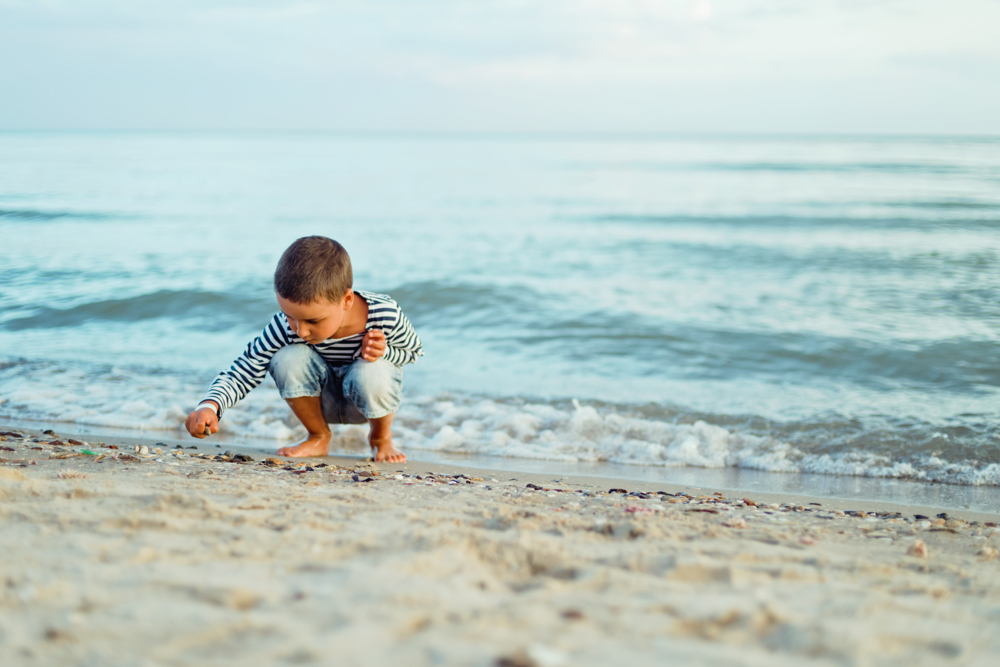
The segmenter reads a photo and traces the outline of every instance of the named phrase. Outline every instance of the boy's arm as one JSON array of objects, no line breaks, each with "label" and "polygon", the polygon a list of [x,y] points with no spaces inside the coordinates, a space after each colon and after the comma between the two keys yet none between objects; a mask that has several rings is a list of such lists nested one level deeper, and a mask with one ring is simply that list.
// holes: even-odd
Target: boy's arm
[{"label": "boy's arm", "polygon": [[423,356],[422,344],[412,325],[397,304],[395,308],[397,316],[394,326],[385,330],[386,348],[382,358],[398,366],[415,362],[419,356]]},{"label": "boy's arm", "polygon": [[286,332],[283,316],[279,313],[275,315],[271,322],[264,328],[263,332],[249,343],[243,353],[233,362],[232,366],[217,376],[199,404],[199,409],[210,403],[215,403],[219,418],[226,409],[232,407],[263,381],[271,359],[276,351],[292,342]]}]

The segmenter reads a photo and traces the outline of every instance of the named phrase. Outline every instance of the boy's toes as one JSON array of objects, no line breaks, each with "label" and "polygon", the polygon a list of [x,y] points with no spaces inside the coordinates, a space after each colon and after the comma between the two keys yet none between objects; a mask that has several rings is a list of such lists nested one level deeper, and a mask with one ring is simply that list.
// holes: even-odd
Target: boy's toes
[{"label": "boy's toes", "polygon": [[407,460],[405,455],[397,450],[392,450],[388,451],[377,451],[373,459],[377,462],[391,462],[395,463],[404,462]]}]

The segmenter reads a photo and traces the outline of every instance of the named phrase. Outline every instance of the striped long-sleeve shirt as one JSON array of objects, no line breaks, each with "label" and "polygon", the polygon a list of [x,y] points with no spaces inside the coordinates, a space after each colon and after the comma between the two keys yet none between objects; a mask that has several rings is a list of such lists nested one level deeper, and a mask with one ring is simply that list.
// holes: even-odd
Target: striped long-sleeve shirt
[{"label": "striped long-sleeve shirt", "polygon": [[[308,344],[292,330],[284,313],[278,312],[259,335],[253,339],[231,367],[218,375],[201,401],[215,401],[220,406],[219,415],[241,400],[265,378],[271,358],[282,347],[294,344]],[[381,329],[386,336],[386,348],[382,358],[398,366],[413,362],[423,354],[421,341],[396,302],[390,296],[355,290],[355,294],[368,303],[368,316],[366,330]],[[341,339],[329,339],[311,346],[332,366],[343,366],[360,358],[364,332]]]}]

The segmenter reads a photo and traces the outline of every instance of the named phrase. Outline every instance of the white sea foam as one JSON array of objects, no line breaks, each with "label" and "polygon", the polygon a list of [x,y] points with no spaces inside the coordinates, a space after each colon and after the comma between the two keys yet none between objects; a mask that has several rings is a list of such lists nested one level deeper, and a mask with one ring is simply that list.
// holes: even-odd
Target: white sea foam
[{"label": "white sea foam", "polygon": [[[1000,486],[1000,464],[969,465],[934,456],[896,460],[882,454],[856,450],[836,453],[813,453],[778,439],[742,432],[703,422],[681,423],[624,414],[580,404],[509,401],[456,395],[408,397],[398,413],[395,429],[400,444],[409,450],[572,462],[604,462],[642,466],[719,468],[732,467],[774,472],[797,472],[934,481],[977,486]],[[93,371],[62,369],[51,374],[7,372],[0,382],[0,417],[95,427],[116,431],[130,430],[184,437],[184,418],[197,401],[204,387],[175,375],[140,376],[122,369],[109,369],[96,378]],[[304,431],[277,393],[269,379],[238,406],[226,412],[221,423],[223,435],[285,441],[304,437]],[[362,426],[339,427],[333,445],[336,451],[364,452],[366,429]]]}]

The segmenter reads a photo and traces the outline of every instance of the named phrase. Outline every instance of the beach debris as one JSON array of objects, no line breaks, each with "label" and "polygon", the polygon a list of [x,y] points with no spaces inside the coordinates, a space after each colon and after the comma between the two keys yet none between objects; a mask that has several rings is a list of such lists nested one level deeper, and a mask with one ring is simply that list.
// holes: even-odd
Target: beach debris
[{"label": "beach debris", "polygon": [[71,439],[67,439],[67,443],[72,446],[85,446],[88,444],[87,443],[70,438]]},{"label": "beach debris", "polygon": [[14,448],[6,446],[0,446],[0,451],[4,451],[13,452],[16,450]]},{"label": "beach debris", "polygon": [[135,452],[140,455],[145,455],[149,454],[149,450],[147,446],[141,445],[136,445],[134,449]]},{"label": "beach debris", "polygon": [[56,435],[54,431],[50,429],[49,429],[42,431],[42,434],[47,435],[54,436]]},{"label": "beach debris", "polygon": [[815,539],[809,536],[802,536],[799,541],[802,544],[808,546],[814,545],[816,543]]},{"label": "beach debris", "polygon": [[581,611],[577,609],[566,609],[561,614],[563,618],[570,620],[581,620],[585,618],[585,614]]},{"label": "beach debris", "polygon": [[10,437],[19,439],[23,439],[25,437],[22,434],[10,431],[5,432],[0,432],[0,436]]},{"label": "beach debris", "polygon": [[741,517],[733,517],[735,518],[722,522],[723,526],[732,528],[741,529],[745,529],[747,525],[746,521]]},{"label": "beach debris", "polygon": [[562,651],[551,647],[535,643],[524,649],[520,649],[509,655],[498,658],[494,664],[498,667],[564,667],[569,664],[569,655]]},{"label": "beach debris", "polygon": [[924,540],[917,539],[908,547],[907,554],[910,556],[921,558],[928,558],[928,550]]},{"label": "beach debris", "polygon": [[84,479],[89,477],[89,475],[78,471],[72,470],[66,470],[58,473],[57,477],[61,479]]},{"label": "beach debris", "polygon": [[983,545],[975,554],[987,560],[996,560],[1000,552],[995,548],[987,545]]},{"label": "beach debris", "polygon": [[98,456],[98,453],[90,450],[88,449],[82,449],[81,448],[80,453],[89,456]]},{"label": "beach debris", "polygon": [[616,493],[623,494],[628,494],[627,490],[619,488],[611,488],[608,493],[612,494]]}]

